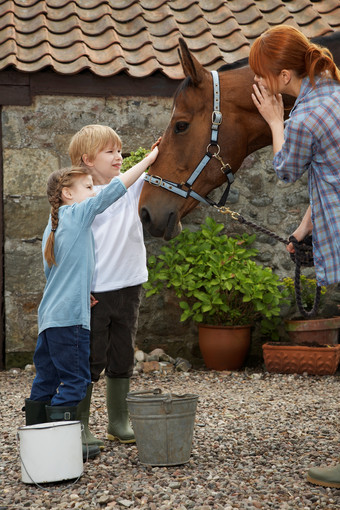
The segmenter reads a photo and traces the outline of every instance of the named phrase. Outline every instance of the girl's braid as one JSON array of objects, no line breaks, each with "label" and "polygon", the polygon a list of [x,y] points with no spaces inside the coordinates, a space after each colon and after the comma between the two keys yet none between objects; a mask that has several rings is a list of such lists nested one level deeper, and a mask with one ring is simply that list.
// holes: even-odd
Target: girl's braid
[{"label": "girl's braid", "polygon": [[56,265],[54,254],[55,233],[57,229],[59,221],[59,207],[63,204],[62,193],[63,187],[71,187],[77,175],[87,175],[89,172],[87,168],[83,167],[71,167],[69,168],[64,168],[54,171],[49,177],[47,184],[47,193],[48,199],[51,205],[51,231],[46,243],[44,254],[48,266]]}]

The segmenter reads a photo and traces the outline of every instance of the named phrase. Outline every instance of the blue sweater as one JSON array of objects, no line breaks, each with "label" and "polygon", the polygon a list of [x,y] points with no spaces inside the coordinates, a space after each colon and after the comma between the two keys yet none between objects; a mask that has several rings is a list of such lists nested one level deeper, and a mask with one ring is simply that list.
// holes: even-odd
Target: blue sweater
[{"label": "blue sweater", "polygon": [[[90,329],[90,292],[95,263],[94,241],[91,227],[96,215],[102,212],[126,192],[126,187],[119,178],[114,178],[108,186],[98,195],[87,199],[82,202],[60,207],[59,212],[59,223],[55,235],[55,242],[54,251],[56,263],[49,268],[44,257],[44,269],[47,281],[38,311],[38,322],[39,334],[47,328],[80,325],[86,329]],[[44,233],[42,245],[42,250],[44,254],[47,239],[51,231],[51,216]]]}]

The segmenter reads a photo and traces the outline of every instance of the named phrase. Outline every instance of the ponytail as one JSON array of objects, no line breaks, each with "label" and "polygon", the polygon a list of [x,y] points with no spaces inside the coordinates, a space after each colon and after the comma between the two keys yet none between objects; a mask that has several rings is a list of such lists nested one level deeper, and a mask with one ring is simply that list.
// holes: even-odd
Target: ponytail
[{"label": "ponytail", "polygon": [[306,51],[305,56],[305,62],[306,72],[309,77],[311,83],[314,87],[315,81],[315,76],[328,72],[333,79],[340,82],[340,71],[334,62],[333,57],[331,53],[327,48],[316,45],[317,44],[310,43]]},{"label": "ponytail", "polygon": [[51,231],[47,239],[44,252],[44,257],[49,268],[53,265],[57,265],[56,263],[54,251],[55,239],[55,233],[58,227],[59,219],[59,209],[62,204],[63,206],[62,193],[63,188],[72,186],[77,176],[82,175],[86,175],[90,172],[84,167],[72,167],[68,168],[62,168],[52,173],[49,177],[47,184],[47,193],[48,199],[51,205]]}]

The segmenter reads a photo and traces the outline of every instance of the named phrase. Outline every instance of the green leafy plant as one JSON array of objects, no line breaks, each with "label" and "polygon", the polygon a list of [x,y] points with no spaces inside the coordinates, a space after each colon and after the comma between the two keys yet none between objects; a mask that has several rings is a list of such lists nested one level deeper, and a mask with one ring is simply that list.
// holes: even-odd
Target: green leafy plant
[{"label": "green leafy plant", "polygon": [[121,172],[124,172],[128,170],[133,166],[142,160],[143,158],[151,151],[144,148],[140,147],[135,151],[131,151],[130,156],[124,158],[121,169]]},{"label": "green leafy plant", "polygon": [[[303,307],[309,310],[313,307],[315,295],[317,284],[316,279],[306,277],[305,275],[300,275],[301,300]],[[294,279],[287,277],[283,279],[283,283],[288,292],[287,293],[291,305],[297,312],[296,296],[295,292]],[[322,304],[321,298],[325,295],[327,290],[326,286],[321,286],[321,295],[320,304]]]},{"label": "green leafy plant", "polygon": [[181,321],[192,319],[196,322],[217,325],[248,325],[260,319],[263,332],[273,332],[279,320],[280,305],[284,298],[279,277],[269,269],[250,259],[257,254],[257,250],[250,247],[256,237],[245,234],[235,238],[220,234],[225,225],[216,223],[212,218],[206,218],[206,221],[196,233],[186,229],[177,237],[162,247],[160,255],[150,257],[148,261],[149,271],[149,281],[144,285],[147,297],[160,292],[165,288],[172,288],[179,300],[179,304],[182,310]]}]

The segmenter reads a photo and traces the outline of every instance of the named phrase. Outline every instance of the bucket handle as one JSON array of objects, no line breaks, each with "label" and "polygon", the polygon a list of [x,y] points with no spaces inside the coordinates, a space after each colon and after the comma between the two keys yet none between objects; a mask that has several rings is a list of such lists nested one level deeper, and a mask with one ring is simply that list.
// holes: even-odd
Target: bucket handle
[{"label": "bucket handle", "polygon": [[[161,400],[163,406],[166,414],[170,414],[172,410],[172,396],[171,392],[168,394],[163,394],[165,398]],[[130,392],[128,395],[134,396],[151,394],[154,395],[161,395],[163,391],[159,388],[156,388],[152,390],[145,390],[133,392]]]},{"label": "bucket handle", "polygon": [[[128,396],[134,396],[151,394],[154,395],[160,395],[162,394],[162,390],[160,388],[156,388],[152,390],[148,390],[134,391],[128,393]],[[167,399],[174,397],[182,399],[187,397],[191,395],[189,394],[184,394],[182,395],[172,394],[171,391],[167,394],[163,394],[163,396],[167,397]]]},{"label": "bucket handle", "polygon": [[162,391],[160,388],[156,388],[152,390],[144,390],[133,392],[128,393],[135,396],[140,395],[150,394],[157,395],[158,395],[162,393]]}]

